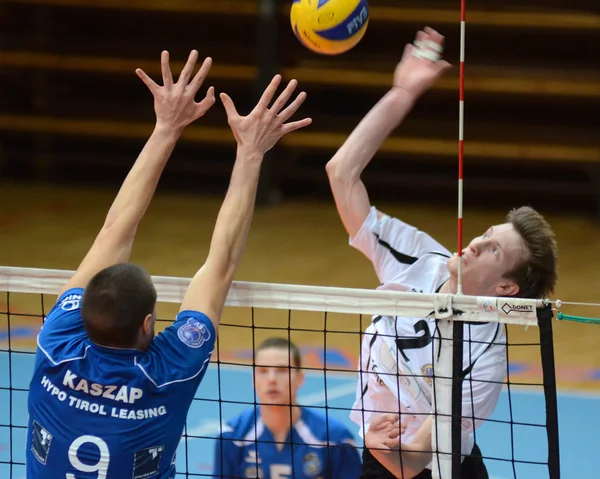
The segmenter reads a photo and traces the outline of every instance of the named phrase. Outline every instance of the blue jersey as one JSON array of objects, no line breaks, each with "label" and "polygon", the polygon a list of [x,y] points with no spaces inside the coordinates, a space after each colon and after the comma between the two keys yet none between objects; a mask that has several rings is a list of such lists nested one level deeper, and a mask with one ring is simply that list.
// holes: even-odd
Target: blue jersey
[{"label": "blue jersey", "polygon": [[183,430],[188,410],[201,380],[205,374],[214,345],[215,333],[213,325],[204,314],[193,311],[180,311],[174,323],[155,337],[147,351],[102,347],[92,343],[85,332],[81,312],[82,288],[68,290],[62,295],[48,315],[39,335],[35,366],[28,399],[29,418],[26,456],[27,479],[170,479],[175,477],[175,455]]},{"label": "blue jersey", "polygon": [[225,479],[230,478],[291,479],[355,479],[361,475],[361,459],[352,434],[341,422],[324,414],[301,407],[301,415],[289,433],[280,451],[272,434],[265,426],[260,416],[254,408],[236,417],[225,425],[221,436],[217,441],[214,458],[214,476]]}]

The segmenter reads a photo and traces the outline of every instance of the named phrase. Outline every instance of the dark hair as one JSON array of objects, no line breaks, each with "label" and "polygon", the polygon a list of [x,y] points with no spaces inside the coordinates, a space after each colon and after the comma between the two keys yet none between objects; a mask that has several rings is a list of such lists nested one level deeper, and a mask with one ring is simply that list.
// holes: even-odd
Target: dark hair
[{"label": "dark hair", "polygon": [[291,360],[291,366],[299,368],[301,367],[301,355],[299,349],[290,341],[284,338],[278,337],[274,337],[266,340],[261,343],[256,350],[256,354],[262,350],[267,349],[273,348],[278,349],[283,349],[290,352]]},{"label": "dark hair", "polygon": [[84,291],[82,303],[82,315],[87,334],[91,341],[97,344],[106,346],[128,348],[135,347],[140,328],[147,315],[154,312],[157,295],[150,276],[144,269],[136,265],[124,263],[120,263],[106,268],[97,273],[89,282]]},{"label": "dark hair", "polygon": [[519,288],[518,297],[536,299],[547,299],[553,293],[557,280],[557,272],[558,254],[555,236],[550,226],[543,216],[531,207],[520,207],[509,212],[507,216],[507,222],[511,223],[515,230],[520,235],[529,255],[504,276],[518,283]]}]

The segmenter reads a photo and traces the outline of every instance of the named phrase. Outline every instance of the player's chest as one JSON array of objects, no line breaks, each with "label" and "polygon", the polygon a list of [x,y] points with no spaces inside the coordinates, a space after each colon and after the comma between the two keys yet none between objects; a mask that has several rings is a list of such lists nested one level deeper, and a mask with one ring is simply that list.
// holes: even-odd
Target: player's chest
[{"label": "player's chest", "polygon": [[379,348],[382,356],[388,354],[392,356],[395,362],[401,361],[414,363],[431,362],[434,352],[434,342],[436,331],[436,324],[435,319],[423,318],[413,318],[385,317],[380,320],[381,323],[377,329],[378,333],[376,339],[379,344]]},{"label": "player's chest", "polygon": [[403,378],[410,376],[424,387],[430,387],[434,361],[435,325],[435,320],[431,319],[384,318],[385,323],[380,326],[371,346],[371,355],[373,362],[372,368],[378,369],[380,373],[388,374],[402,382]]},{"label": "player's chest", "polygon": [[242,454],[240,472],[242,477],[265,479],[324,479],[326,472],[325,448],[314,448],[306,446],[293,446],[286,444],[279,449],[273,444],[259,442],[257,447],[253,445],[245,447]]}]

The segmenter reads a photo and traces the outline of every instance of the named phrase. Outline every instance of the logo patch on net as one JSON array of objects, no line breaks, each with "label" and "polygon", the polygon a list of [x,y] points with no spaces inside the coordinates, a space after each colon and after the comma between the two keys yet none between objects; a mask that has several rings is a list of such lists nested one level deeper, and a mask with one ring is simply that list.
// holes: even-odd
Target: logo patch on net
[{"label": "logo patch on net", "polygon": [[532,313],[534,312],[534,308],[530,305],[510,304],[507,302],[501,308],[503,312],[507,315],[511,313],[511,312],[524,313]]},{"label": "logo patch on net", "polygon": [[186,323],[179,328],[177,333],[178,337],[183,343],[192,348],[200,348],[204,343],[210,339],[210,333],[204,324],[197,320],[190,318]]}]

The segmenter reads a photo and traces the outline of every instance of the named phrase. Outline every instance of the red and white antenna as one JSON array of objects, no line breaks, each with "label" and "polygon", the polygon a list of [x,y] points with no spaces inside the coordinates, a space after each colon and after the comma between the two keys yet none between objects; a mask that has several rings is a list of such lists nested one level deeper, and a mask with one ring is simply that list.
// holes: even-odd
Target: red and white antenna
[{"label": "red and white antenna", "polygon": [[458,278],[457,293],[462,295],[462,272],[463,260],[462,256],[463,246],[463,171],[464,149],[464,68],[465,46],[465,9],[466,0],[461,0],[460,27],[460,58],[459,81],[459,145],[458,168],[458,260]]}]

